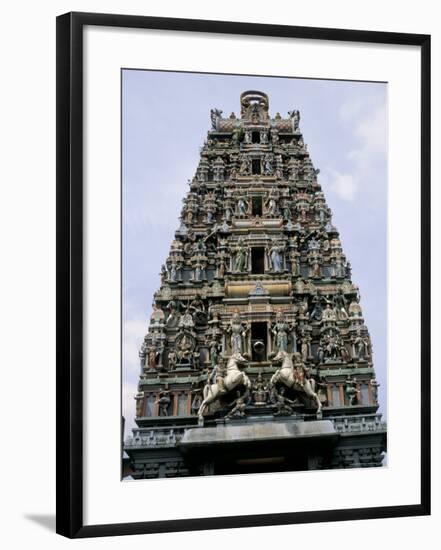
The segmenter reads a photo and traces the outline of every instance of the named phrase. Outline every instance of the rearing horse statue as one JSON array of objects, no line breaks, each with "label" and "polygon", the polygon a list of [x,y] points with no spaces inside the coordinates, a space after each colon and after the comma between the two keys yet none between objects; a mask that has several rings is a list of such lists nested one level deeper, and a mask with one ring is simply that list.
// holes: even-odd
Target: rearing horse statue
[{"label": "rearing horse statue", "polygon": [[238,368],[247,364],[247,360],[239,353],[234,353],[229,359],[226,368],[226,374],[223,381],[224,391],[222,391],[218,383],[211,384],[207,383],[204,388],[203,393],[204,398],[198,411],[199,423],[203,425],[203,415],[209,405],[218,399],[221,395],[226,393],[243,384],[247,389],[251,389],[251,383],[247,375]]},{"label": "rearing horse statue", "polygon": [[303,373],[301,373],[294,367],[293,360],[293,356],[299,360],[301,367],[300,354],[289,354],[288,352],[281,350],[276,355],[273,360],[274,363],[281,363],[281,367],[275,372],[270,381],[270,385],[272,388],[275,384],[280,383],[294,390],[305,394],[316,402],[317,406],[317,414],[321,413],[322,405],[315,391],[315,381],[303,377]]}]

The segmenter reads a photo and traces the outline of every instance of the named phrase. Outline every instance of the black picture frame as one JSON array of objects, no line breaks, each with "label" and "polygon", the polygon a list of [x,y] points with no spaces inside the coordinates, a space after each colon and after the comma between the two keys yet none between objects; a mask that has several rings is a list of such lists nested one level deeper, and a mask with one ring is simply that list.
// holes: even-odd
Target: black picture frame
[{"label": "black picture frame", "polygon": [[[57,357],[56,483],[56,530],[58,534],[73,538],[276,525],[426,515],[430,514],[430,44],[430,35],[274,25],[90,13],[68,13],[57,17],[56,59],[57,131],[57,199],[56,203],[57,253],[56,329]],[[419,46],[421,50],[421,363],[421,489],[420,502],[411,505],[285,513],[183,519],[84,526],[83,521],[83,238],[83,57],[83,29],[87,25],[245,35]]]}]

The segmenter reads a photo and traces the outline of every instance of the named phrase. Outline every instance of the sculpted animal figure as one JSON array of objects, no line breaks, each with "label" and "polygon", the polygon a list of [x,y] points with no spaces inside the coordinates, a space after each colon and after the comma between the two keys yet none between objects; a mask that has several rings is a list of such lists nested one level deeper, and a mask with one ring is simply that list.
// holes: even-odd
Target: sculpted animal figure
[{"label": "sculpted animal figure", "polygon": [[[273,387],[277,384],[281,384],[298,392],[303,393],[317,403],[317,413],[320,414],[322,409],[322,405],[315,391],[315,380],[304,378],[303,364],[298,353],[291,354],[281,349],[273,359],[273,363],[281,363],[281,367],[275,372],[270,381],[270,386]],[[295,360],[296,366],[293,364],[293,356]]]},{"label": "sculpted animal figure", "polygon": [[214,383],[214,384],[207,383],[203,391],[203,400],[198,411],[199,423],[203,425],[203,416],[208,406],[219,398],[223,394],[227,393],[239,386],[242,385],[249,389],[251,388],[251,383],[247,375],[239,369],[247,364],[247,360],[239,353],[234,353],[229,359],[226,368],[226,374],[223,380],[223,384]]}]

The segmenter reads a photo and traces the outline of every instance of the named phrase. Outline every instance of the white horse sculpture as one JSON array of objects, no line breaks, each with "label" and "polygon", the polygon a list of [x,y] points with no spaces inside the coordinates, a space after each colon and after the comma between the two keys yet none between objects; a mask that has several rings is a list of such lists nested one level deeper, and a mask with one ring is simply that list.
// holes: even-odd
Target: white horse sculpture
[{"label": "white horse sculpture", "polygon": [[282,363],[281,367],[275,372],[270,381],[270,385],[272,388],[275,384],[280,383],[294,390],[305,394],[316,402],[317,406],[317,414],[320,414],[322,409],[322,405],[315,391],[315,381],[312,379],[302,379],[302,374],[295,369],[293,362],[293,355],[300,361],[300,354],[290,354],[288,352],[281,350],[276,355],[273,360],[274,363]]},{"label": "white horse sculpture", "polygon": [[207,383],[204,388],[203,393],[203,400],[198,411],[199,423],[203,425],[203,415],[209,405],[218,399],[221,395],[230,391],[240,385],[244,385],[247,389],[251,389],[251,383],[247,375],[240,370],[239,366],[244,366],[247,364],[247,360],[239,353],[234,353],[228,361],[226,368],[226,374],[224,378],[224,390],[222,393],[220,386],[216,383],[213,384]]}]

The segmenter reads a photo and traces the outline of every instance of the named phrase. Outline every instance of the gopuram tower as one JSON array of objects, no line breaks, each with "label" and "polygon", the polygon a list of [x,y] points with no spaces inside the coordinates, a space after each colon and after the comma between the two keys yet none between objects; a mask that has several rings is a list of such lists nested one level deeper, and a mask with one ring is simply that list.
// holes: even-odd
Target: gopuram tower
[{"label": "gopuram tower", "polygon": [[161,271],[160,289],[156,292],[149,327],[140,350],[141,370],[136,398],[136,428],[124,444],[134,479],[161,477],[381,466],[386,445],[386,426],[378,412],[378,385],[374,372],[370,336],[364,320],[357,287],[351,280],[351,267],[345,255],[313,165],[299,127],[300,113],[296,110],[270,118],[268,95],[257,91],[245,91],[240,98],[240,118],[233,113],[225,119],[219,109],[211,109],[211,129],[202,148],[199,164],[183,201],[180,223]]}]

